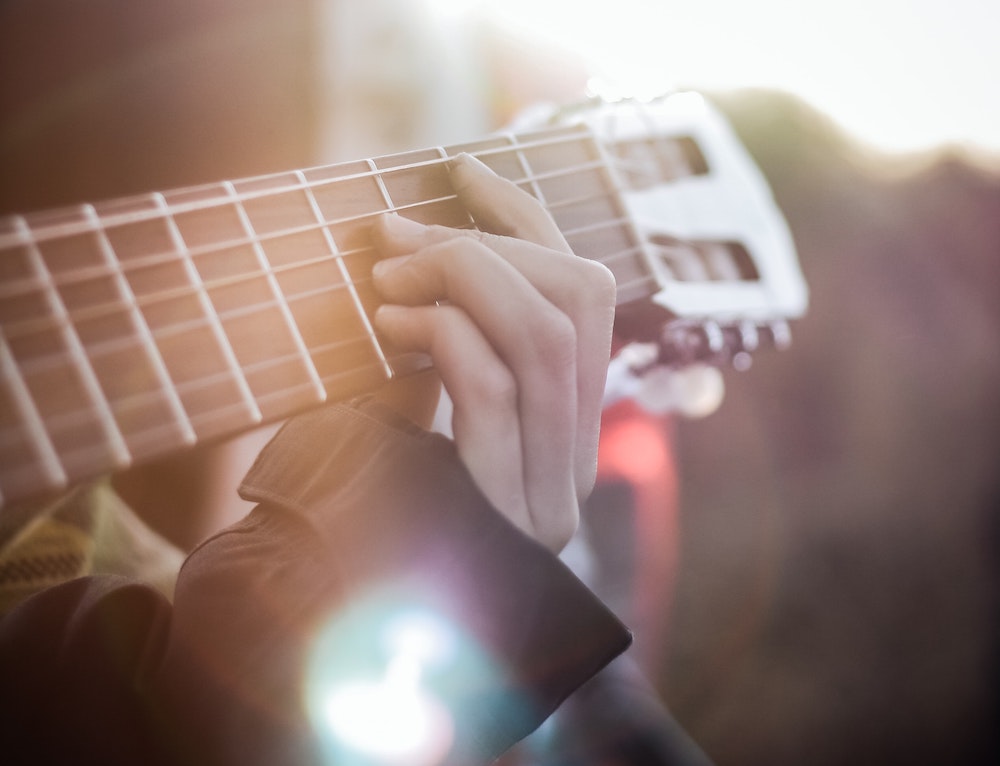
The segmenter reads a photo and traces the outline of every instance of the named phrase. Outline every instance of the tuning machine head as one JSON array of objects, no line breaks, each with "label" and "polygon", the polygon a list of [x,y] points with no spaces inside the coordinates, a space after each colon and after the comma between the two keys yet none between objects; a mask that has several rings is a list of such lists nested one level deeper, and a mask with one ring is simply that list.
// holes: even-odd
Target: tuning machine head
[{"label": "tuning machine head", "polygon": [[657,365],[676,368],[697,364],[707,364],[744,370],[749,368],[753,354],[759,350],[784,350],[791,344],[789,324],[783,318],[761,322],[745,319],[728,322],[713,320],[698,321],[683,319],[665,325],[658,341]]},{"label": "tuning machine head", "polygon": [[788,323],[782,319],[759,322],[748,320],[721,322],[713,320],[697,321],[685,319],[666,323],[658,339],[651,342],[635,342],[624,347],[610,363],[605,394],[605,407],[625,398],[632,398],[649,411],[660,414],[677,413],[690,417],[703,417],[715,411],[721,403],[724,393],[723,369],[743,371],[750,367],[753,354],[760,350],[784,350],[790,345],[791,339]]}]

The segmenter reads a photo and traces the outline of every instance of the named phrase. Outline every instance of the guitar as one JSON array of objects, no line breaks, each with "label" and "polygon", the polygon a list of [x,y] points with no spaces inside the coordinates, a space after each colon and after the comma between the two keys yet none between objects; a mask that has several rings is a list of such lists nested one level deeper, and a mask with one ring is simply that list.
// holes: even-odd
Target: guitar
[{"label": "guitar", "polygon": [[369,275],[374,258],[367,232],[373,219],[388,211],[420,221],[464,228],[475,226],[450,189],[444,162],[461,151],[471,154],[543,201],[577,255],[604,262],[618,279],[617,335],[626,342],[609,371],[609,401],[633,393],[651,371],[701,364],[745,364],[749,352],[787,344],[787,321],[804,313],[808,297],[791,238],[763,178],[719,114],[695,93],[678,93],[650,103],[595,104],[550,115],[541,125],[458,145],[0,218],[0,502],[9,504],[291,415],[295,412],[374,389],[388,380],[429,366],[425,356],[397,352],[374,333],[370,317],[378,303]]}]

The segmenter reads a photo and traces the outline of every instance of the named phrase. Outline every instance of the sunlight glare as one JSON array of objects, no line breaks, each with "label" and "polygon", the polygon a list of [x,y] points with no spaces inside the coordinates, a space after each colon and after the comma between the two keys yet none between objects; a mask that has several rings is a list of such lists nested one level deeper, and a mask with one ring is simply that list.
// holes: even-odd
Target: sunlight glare
[{"label": "sunlight glare", "polygon": [[383,678],[377,681],[349,683],[332,691],[326,701],[325,714],[330,730],[345,745],[366,757],[367,761],[385,765],[414,766],[436,763],[451,741],[451,723],[447,712],[440,703],[420,688],[421,664],[408,655],[391,660]]},{"label": "sunlight glare", "polygon": [[306,705],[324,747],[330,752],[333,762],[379,766],[428,766],[439,763],[454,743],[455,728],[453,712],[435,684],[435,678],[461,667],[459,640],[451,625],[433,613],[421,608],[404,606],[377,597],[361,602],[332,621],[318,635],[309,666]]},{"label": "sunlight glare", "polygon": [[586,58],[594,75],[632,95],[648,95],[674,85],[698,88],[766,87],[786,90],[807,100],[861,139],[888,150],[910,150],[944,142],[962,142],[1000,150],[1000,105],[997,101],[1000,48],[993,39],[1000,22],[1000,4],[971,0],[846,0],[836,4],[796,0],[686,0],[617,0],[613,3],[580,4],[574,0],[506,0],[503,4],[472,0],[428,0],[436,4],[475,10],[500,27],[543,45],[559,47]]}]

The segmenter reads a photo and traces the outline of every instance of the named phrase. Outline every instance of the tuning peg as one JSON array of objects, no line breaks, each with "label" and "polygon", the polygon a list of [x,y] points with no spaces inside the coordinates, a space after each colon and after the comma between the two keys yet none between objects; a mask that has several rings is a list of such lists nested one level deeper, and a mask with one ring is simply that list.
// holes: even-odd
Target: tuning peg
[{"label": "tuning peg", "polygon": [[737,323],[734,327],[736,338],[733,347],[739,352],[752,353],[758,349],[760,344],[760,337],[757,326],[751,321],[746,320]]},{"label": "tuning peg", "polygon": [[706,363],[717,359],[726,349],[726,341],[722,328],[717,322],[709,320],[698,324],[689,322],[671,323],[665,326],[660,336],[658,363],[663,366],[678,368],[698,363]]},{"label": "tuning peg", "polygon": [[663,328],[658,344],[657,365],[677,369],[696,364],[730,365],[737,370],[749,369],[753,353],[761,349],[785,350],[792,342],[788,323],[782,319],[758,323],[748,320],[725,324],[710,320],[700,322],[686,321],[674,321]]},{"label": "tuning peg", "polygon": [[726,345],[726,357],[731,366],[738,371],[745,371],[752,365],[752,354],[760,347],[760,336],[757,326],[751,321],[745,320],[723,327],[723,333]]},{"label": "tuning peg", "polygon": [[785,350],[791,346],[791,333],[789,325],[787,321],[778,319],[768,322],[758,327],[758,334],[761,340],[761,346],[765,345],[778,350]]}]

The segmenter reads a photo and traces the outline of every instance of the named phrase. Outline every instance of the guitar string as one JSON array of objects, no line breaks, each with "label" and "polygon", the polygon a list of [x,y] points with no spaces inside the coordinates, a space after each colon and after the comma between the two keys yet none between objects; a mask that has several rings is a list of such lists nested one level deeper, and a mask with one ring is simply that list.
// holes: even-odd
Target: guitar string
[{"label": "guitar string", "polygon": [[[281,359],[261,362],[247,369],[258,368],[263,369],[267,367],[284,363],[291,359],[297,359],[297,355],[290,354]],[[211,379],[207,379],[203,381],[195,380],[180,385],[187,387],[196,387],[200,385],[211,385],[218,381]],[[610,193],[607,195],[594,195],[591,197],[580,200],[569,200],[558,203],[563,206],[575,204],[602,196],[611,196]],[[257,398],[268,397],[284,396],[288,393],[284,388],[279,390],[263,394]],[[234,246],[232,242],[223,244],[214,247],[206,248],[206,252],[214,252]],[[348,370],[341,373],[336,373],[332,376],[328,376],[323,379],[325,385],[329,383],[330,379],[349,374],[354,374],[355,370]],[[255,307],[249,307],[240,313],[249,313],[259,310],[263,307],[276,305],[272,302],[267,304],[259,304]],[[364,335],[359,337],[343,341],[339,341],[333,344],[326,344],[329,346],[338,346],[354,342],[360,339],[364,339]],[[385,212],[393,212],[404,208],[400,207],[385,211],[379,211],[359,217],[362,218],[375,215],[379,215]],[[116,401],[116,407],[126,408],[129,406],[134,406],[137,402],[128,402]],[[304,299],[317,291],[312,291],[311,293],[299,294],[288,299],[290,300]],[[320,223],[311,228],[320,228],[324,226],[336,225],[336,221]],[[597,259],[605,262],[631,251],[611,255],[606,258]],[[521,179],[515,180],[514,183],[525,183],[531,181],[533,177],[529,176]],[[283,189],[280,191],[269,190],[260,196],[278,194],[287,190]],[[279,232],[270,233],[271,237],[287,236],[288,232]],[[435,200],[419,203],[415,206],[434,204],[443,200]],[[381,169],[370,174],[373,175],[390,171],[398,168]],[[310,348],[310,353],[322,353],[323,347]],[[619,220],[610,222],[604,225],[613,225],[624,223],[625,219],[617,219]],[[503,150],[507,152],[517,152],[521,147],[510,147]],[[211,377],[217,379],[227,377],[227,373],[220,373]],[[67,417],[64,421],[62,425],[73,423],[73,417]],[[543,178],[547,176],[551,177],[554,174],[536,174],[534,178]],[[293,264],[290,268],[301,268],[304,264]],[[60,426],[56,423],[52,423],[46,427],[54,427],[58,429]],[[261,272],[248,278],[258,278],[265,272]],[[159,397],[159,392],[151,392],[147,395]],[[342,289],[346,285],[336,285],[332,289]],[[582,172],[579,167],[568,172]],[[412,166],[427,164],[434,164],[432,163],[413,163]],[[349,253],[341,253],[336,256],[341,258]],[[296,384],[293,388],[298,388],[307,384]],[[338,179],[332,179],[331,182],[336,182],[344,179],[340,178]],[[213,286],[217,283],[206,283],[209,287]],[[567,232],[567,236],[572,236],[572,232]],[[587,169],[594,169],[592,164]],[[315,260],[326,260],[328,257]],[[651,277],[640,281],[648,281]],[[129,434],[134,439],[135,434]],[[86,278],[92,278],[92,274]],[[201,322],[208,321],[203,319]],[[602,164],[597,167],[603,167]],[[130,340],[134,341],[135,337]]]},{"label": "guitar string", "polygon": [[[365,171],[313,179],[303,183],[297,179],[282,185],[242,191],[235,196],[221,191],[225,182],[212,183],[169,190],[163,193],[169,200],[193,194],[212,192],[212,198],[186,202],[170,202],[171,214],[180,215],[235,203],[245,203],[269,196],[298,191],[313,190],[342,182],[359,181],[393,173],[445,165],[459,154],[468,153],[477,158],[488,158],[575,143],[599,144],[597,139],[580,125],[548,131],[538,131],[521,134],[500,134],[484,140],[442,148],[446,156],[381,167],[377,163],[412,154],[421,154],[432,150],[423,150],[375,158],[376,167],[372,170],[366,161],[355,161],[318,166],[301,171],[305,176],[361,164],[365,164]],[[81,206],[71,206],[52,210],[25,214],[28,221],[38,228],[34,239],[35,243],[92,232],[92,224],[79,214]],[[150,193],[108,200],[97,204],[105,229],[163,218],[162,209],[150,204]],[[649,172],[648,164],[609,152],[607,158],[615,167],[634,174],[668,181],[681,176],[666,177]],[[295,170],[234,180],[235,187],[245,187],[296,175]],[[0,250],[24,243],[18,234],[0,229]],[[600,139],[600,145],[610,148],[623,145],[626,141],[613,139]],[[517,184],[546,178],[546,173],[512,181]],[[657,141],[675,144],[684,137],[660,136]],[[507,140],[505,145],[477,149],[473,147]],[[120,212],[103,212],[131,205],[142,205],[137,208]],[[591,163],[601,170],[609,165],[603,158]],[[548,134],[548,138],[524,141],[523,137]],[[0,216],[0,226],[18,216]],[[72,215],[74,220],[53,223],[47,219],[61,219]],[[614,191],[621,192],[622,188],[611,185]]]},{"label": "guitar string", "polygon": [[[92,359],[139,345],[142,340],[134,334],[88,346],[88,354]],[[158,389],[115,399],[114,406],[118,412],[133,410],[162,399],[162,392]],[[219,372],[174,385],[180,395],[209,387],[230,378],[230,372]],[[46,427],[54,434],[78,425],[92,413],[87,409],[45,420]],[[290,353],[268,360],[240,365],[248,375],[293,361],[302,361],[298,353]],[[203,328],[209,320],[203,316],[197,319],[175,324],[169,328],[159,328],[153,335],[161,341],[165,335],[193,331]],[[228,320],[278,306],[276,301],[265,301],[220,313],[220,319]],[[367,335],[362,334],[346,338],[332,343],[308,347],[308,352],[314,356],[367,339]],[[339,284],[302,292],[287,297],[289,304],[327,293],[332,294],[344,289],[345,285]],[[47,357],[37,358],[22,367],[29,376],[40,371],[42,367],[63,361],[63,355],[52,354]],[[355,374],[361,367],[323,376],[322,381],[327,386],[337,378]],[[289,395],[282,388],[268,393],[255,395],[258,400]],[[610,258],[629,254],[630,250],[614,254]],[[139,435],[133,430],[128,436],[133,440]]]},{"label": "guitar string", "polygon": [[[374,254],[375,250],[371,245],[332,253],[327,253],[292,263],[275,265],[268,269],[251,270],[241,273],[204,280],[204,290],[188,282],[179,286],[144,294],[136,294],[133,300],[110,300],[77,308],[67,315],[73,323],[83,323],[113,316],[134,308],[145,309],[160,303],[179,300],[253,282],[274,275],[279,277],[327,263]],[[133,268],[117,270],[101,266],[88,271],[86,278],[54,283],[56,288],[65,288],[100,279],[111,279],[118,275],[125,276],[144,269],[173,264],[175,255],[155,256],[155,262],[146,261]],[[5,332],[9,338],[16,339],[61,328],[62,324],[49,315],[11,320],[5,326]],[[628,223],[626,218],[616,218],[567,230],[564,235],[570,238],[607,229],[612,230]],[[25,280],[18,293],[5,295],[4,299],[41,295],[50,285],[35,280]],[[614,262],[637,251],[635,247],[593,258],[613,269]],[[225,247],[201,251],[200,255],[208,255],[238,247],[246,247],[256,240],[246,239],[236,246],[228,242]],[[644,284],[653,278],[650,273],[620,285],[626,287]],[[366,276],[352,277],[353,284],[361,284],[368,280]],[[329,224],[318,224],[308,230],[318,230]],[[341,282],[337,287],[346,288],[348,284]]]},{"label": "guitar string", "polygon": [[[112,313],[120,313],[131,308],[131,304],[117,302],[101,307],[90,307],[90,310],[74,312],[71,320],[77,323]],[[230,319],[277,305],[276,301],[268,301],[238,308],[221,313],[221,319]],[[146,297],[138,308],[148,307],[152,300],[160,300],[187,296],[195,292],[185,287],[174,291]],[[249,274],[229,279],[205,282],[210,289],[241,280],[258,279],[266,275],[265,272],[253,272]],[[157,329],[156,336],[161,337],[166,334],[192,329],[194,325],[181,323],[173,326],[164,326]],[[38,332],[47,329],[59,329],[60,325],[41,326],[37,323],[29,327],[23,324],[13,329],[22,329],[21,333],[12,333],[12,335],[24,335],[27,329]],[[92,354],[109,353],[119,350],[113,345],[92,344],[88,349]],[[336,256],[328,255],[285,268],[292,269],[331,260]],[[310,297],[317,291],[310,293],[300,293],[289,297],[290,301]],[[362,253],[366,248],[339,254],[341,256]],[[609,261],[623,254],[611,254],[602,260]],[[344,284],[330,286],[330,291],[342,289]],[[35,364],[44,364],[44,360],[35,359]],[[613,221],[606,225],[616,225],[619,221]],[[126,342],[134,342],[135,338],[128,338]],[[204,324],[204,317],[196,324]],[[574,231],[567,232],[572,236]]]},{"label": "guitar string", "polygon": [[[158,388],[143,392],[139,392],[115,399],[113,403],[116,412],[126,412],[162,402],[162,391]],[[228,370],[197,376],[191,380],[173,384],[177,394],[183,397],[230,379],[231,375]],[[92,414],[90,407],[55,417],[44,418],[46,428],[54,435],[89,419]],[[247,377],[291,362],[302,362],[298,352],[291,352],[259,361],[240,365]],[[141,345],[141,339],[134,334],[102,342],[100,349],[95,346],[88,347],[89,357],[94,358]],[[367,335],[359,334],[328,343],[308,346],[307,350],[314,357],[367,340]],[[338,379],[355,374],[368,367],[379,367],[373,357],[372,362],[320,377],[326,387]],[[343,285],[318,288],[291,296],[289,302],[303,300],[342,289]],[[209,321],[203,317],[176,325],[173,331],[180,333],[202,329]],[[263,302],[233,310],[233,314],[244,315],[274,307],[275,302]],[[286,387],[262,394],[254,394],[258,401],[289,395]],[[35,359],[30,369],[24,370],[28,375],[38,372],[44,360]],[[54,354],[47,357],[57,364],[65,360],[63,355]],[[128,433],[130,441],[142,433],[133,430]],[[403,355],[396,354],[391,361],[398,361]],[[300,384],[295,384],[290,388],[298,388]],[[0,445],[7,440],[0,438]]]},{"label": "guitar string", "polygon": [[[93,408],[79,408],[53,416],[41,417],[40,421],[48,433],[57,440],[60,434],[93,422]],[[172,383],[172,387],[182,399],[190,395],[219,384],[232,384],[232,377],[230,371],[217,371],[185,381]],[[158,388],[129,394],[115,399],[113,405],[119,416],[164,402],[162,391]],[[246,410],[242,403],[235,402],[198,413],[187,412],[189,421],[195,426],[206,419],[215,420],[231,411],[241,415],[241,426],[252,426],[258,422],[246,419]],[[263,408],[271,401],[288,397],[298,391],[312,391],[313,387],[308,379],[303,378],[302,382],[286,385],[255,395],[255,399]],[[376,373],[381,372],[381,364],[372,356],[372,362],[320,376],[321,383],[327,386],[370,369]],[[279,367],[291,361],[302,361],[296,353],[289,353],[241,366],[248,377],[273,367]],[[315,355],[335,352],[365,339],[362,335],[349,339],[336,341],[311,347],[308,351]],[[140,429],[126,429],[125,434],[129,442],[143,439],[146,434],[163,430],[163,425],[145,425]],[[0,429],[0,450],[18,443],[17,429]],[[389,357],[391,361],[398,361],[409,355],[397,353]],[[308,403],[319,403],[313,396],[309,402],[301,402],[302,407]],[[101,451],[100,447],[94,446],[86,448]]]},{"label": "guitar string", "polygon": [[[387,213],[417,208],[454,200],[456,196],[452,195],[357,215],[338,218],[303,226],[275,230],[254,238],[240,238],[187,249],[185,254],[195,258],[245,246],[355,222]],[[126,262],[120,261],[117,271],[105,265],[75,270],[70,276],[60,275],[53,280],[56,287],[68,287],[91,280],[119,274],[123,275],[146,268],[152,268],[162,263],[173,263],[177,256],[176,252],[130,259]],[[511,180],[519,185],[592,170],[605,168],[606,164],[600,161],[579,164],[567,170],[527,176]],[[606,177],[608,189],[606,193],[562,200],[548,206],[551,211],[602,198],[612,199],[621,190]],[[33,280],[17,280],[13,283],[0,284],[0,298],[9,299],[43,287]],[[371,172],[326,180],[322,183],[332,183],[364,177],[374,177],[389,171],[434,165],[436,161],[424,161]],[[241,279],[252,280],[260,277],[262,272],[246,272],[235,277],[224,277],[206,285],[209,289],[224,286]],[[261,192],[258,196],[275,196],[291,189],[307,189],[317,184],[300,185]],[[160,296],[153,294],[144,295],[144,300],[154,301],[160,298],[178,298],[176,291],[166,291]],[[493,153],[518,153],[522,146],[496,148]],[[209,204],[219,206],[234,203],[234,196],[229,196]],[[288,265],[292,269],[312,265],[313,261],[302,261]],[[625,218],[608,220],[609,227],[615,223],[626,223]],[[148,216],[149,220],[157,218],[163,220],[167,217],[160,213]],[[74,233],[93,233],[94,229],[92,224],[86,229]],[[539,146],[554,143],[554,141],[530,143],[530,146]],[[179,209],[172,207],[169,215],[180,215]],[[351,253],[342,252],[333,255],[340,258]],[[113,222],[102,227],[106,230],[115,226]],[[250,197],[235,198],[235,204]],[[50,237],[35,238],[36,243]],[[580,232],[572,231],[566,233],[571,236]],[[35,328],[32,324],[23,331]],[[71,236],[63,230],[63,236]],[[563,141],[574,140],[566,137]],[[87,311],[94,310],[92,305]]]},{"label": "guitar string", "polygon": [[[554,132],[551,137],[523,142],[516,134],[498,134],[495,138],[441,149],[448,155],[382,167],[377,164],[410,154],[421,154],[428,150],[375,158],[376,167],[371,169],[365,160],[314,167],[303,171],[304,176],[364,164],[367,170],[344,175],[310,179],[305,183],[299,180],[285,182],[278,186],[252,189],[246,187],[295,176],[294,171],[252,177],[231,181],[238,192],[236,198],[223,192],[221,183],[175,189],[163,193],[169,199],[201,192],[214,192],[215,197],[189,202],[171,202],[171,214],[181,215],[236,203],[240,204],[296,191],[314,190],[339,183],[372,179],[394,173],[444,166],[458,154],[469,153],[478,158],[490,158],[584,142],[597,145],[591,133],[575,129],[567,136],[569,129],[564,128]],[[110,229],[123,225],[146,222],[163,218],[162,210],[150,205],[150,195],[137,195],[96,204],[105,228]],[[34,239],[36,243],[90,232],[93,228],[88,221],[80,219],[46,224],[46,219],[76,215],[79,207],[71,207],[26,215],[30,223],[42,225]],[[0,250],[23,243],[16,233],[0,231]],[[509,141],[514,143],[466,152],[466,147],[472,147],[496,141]],[[586,164],[602,170],[608,164],[600,158],[568,168],[570,172]],[[121,212],[103,212],[106,208],[123,207],[131,204],[143,207]],[[542,180],[549,174],[540,174],[512,182],[527,183],[533,180]],[[551,172],[555,176],[565,169]],[[539,133],[528,133],[521,136],[531,136]]]},{"label": "guitar string", "polygon": [[[411,211],[457,200],[456,194],[436,198],[298,226],[275,230],[253,237],[243,237],[187,248],[184,254],[197,259],[259,243],[263,244],[316,231],[372,221],[383,214]],[[106,265],[92,266],[53,276],[54,287],[68,288],[97,279],[129,274],[163,265],[174,265],[179,253],[175,251],[118,261],[116,267]],[[9,300],[49,287],[49,283],[41,284],[34,277],[0,284],[0,299]],[[563,199],[546,207],[555,212],[597,200],[614,200],[613,191],[603,190],[598,193]],[[242,274],[223,277],[205,282],[208,288],[224,287],[241,279],[252,280],[260,277],[265,272],[249,271]],[[153,292],[142,297],[154,302],[160,298],[177,298],[175,290],[168,290],[159,295]],[[281,265],[288,270],[311,265],[312,261],[303,259],[294,263]],[[606,226],[623,225],[629,222],[625,216],[604,220]],[[351,255],[350,250],[336,253],[326,253],[323,257],[343,258]],[[585,227],[564,232],[569,237],[584,233]],[[526,183],[543,176],[529,176],[514,183]],[[561,174],[567,176],[583,171],[575,169]],[[31,329],[30,325],[24,330],[14,330],[15,334]],[[98,310],[92,305],[87,311]],[[551,179],[554,174],[545,174]]]},{"label": "guitar string", "polygon": [[[117,397],[111,403],[119,416],[164,402],[162,386]],[[232,383],[231,369],[201,375],[191,380],[172,383],[173,390],[182,398],[225,382]],[[146,349],[141,339],[135,332],[93,345],[88,346],[88,357],[93,361],[105,356],[135,348]],[[92,407],[43,418],[46,427],[53,436],[89,421],[92,415]],[[302,363],[302,356],[297,350],[253,362],[241,362],[241,370],[248,377],[291,363]],[[307,345],[306,351],[314,358],[367,341],[368,335],[358,334],[325,344]],[[28,377],[44,372],[46,367],[58,367],[66,362],[65,355],[51,354],[19,366],[23,373]],[[374,357],[371,362],[319,377],[326,388],[338,379],[357,374],[366,368],[381,369]],[[306,381],[263,393],[255,392],[254,397],[262,406],[267,400],[290,396],[295,389],[309,387]],[[209,319],[203,317],[176,324],[170,330],[171,334],[200,331],[206,327]],[[276,302],[263,302],[233,310],[229,315],[223,314],[222,318],[256,313],[276,306]],[[290,303],[343,289],[341,285],[323,287],[297,294],[289,299]],[[390,359],[395,369],[404,354],[395,354]],[[141,435],[144,430],[139,432],[132,430],[127,433],[131,442]],[[6,440],[0,433],[0,447],[16,437],[11,432]],[[191,420],[195,422],[199,418],[188,413]],[[163,334],[155,333],[158,339],[163,341]],[[233,409],[244,409],[234,404]]]},{"label": "guitar string", "polygon": [[[216,316],[225,324],[281,305],[279,298],[244,304],[216,312]],[[153,340],[163,340],[172,336],[201,329],[211,320],[203,314],[196,318],[177,321],[151,329]],[[131,347],[140,339],[132,335],[125,335],[86,344],[89,358],[98,358],[123,351],[122,344]],[[26,375],[33,375],[60,364],[66,356],[58,351],[24,360],[19,366]],[[289,305],[323,295],[336,295],[349,286],[342,282],[283,295],[282,299]],[[99,317],[122,316],[126,318],[133,307],[132,303],[119,302]],[[639,253],[639,247],[631,247],[598,259],[604,263]],[[22,333],[14,339],[18,340],[50,330],[61,330],[63,324],[51,323],[41,329],[34,327],[32,333]],[[195,291],[180,287],[173,298],[191,297]],[[93,316],[82,317],[77,314],[68,316],[77,325],[92,320]],[[355,286],[365,286],[371,282],[371,277],[360,277],[352,281]],[[352,342],[368,338],[367,333],[346,339]],[[330,262],[331,256],[313,259],[312,263]],[[141,309],[149,307],[149,302],[137,301],[135,306]],[[633,280],[630,284],[645,284],[646,280]],[[364,248],[352,252],[361,253],[372,248]],[[265,276],[263,271],[257,277]]]},{"label": "guitar string", "polygon": [[[142,392],[138,392],[115,398],[112,403],[115,413],[126,413],[163,402],[163,389],[155,388]],[[81,408],[55,416],[42,417],[45,427],[54,438],[60,433],[88,422],[92,419],[92,408]],[[173,388],[182,399],[218,384],[231,381],[231,371],[226,370],[204,374],[187,381],[173,383]],[[136,333],[88,347],[88,356],[93,359],[133,347],[144,348]],[[251,363],[241,363],[241,368],[247,377],[293,362],[302,362],[299,352],[290,352]],[[312,358],[368,340],[368,335],[360,334],[323,344],[306,346]],[[380,366],[373,356],[370,362],[320,376],[321,381],[327,389],[338,380],[357,374],[368,368],[379,370]],[[53,367],[65,362],[65,355],[51,354],[19,366],[28,377],[41,371],[46,361]],[[262,406],[270,399],[290,396],[298,389],[308,387],[308,382],[304,381],[267,392],[253,394]],[[289,302],[303,300],[343,289],[343,285],[318,288],[288,297]],[[204,328],[210,320],[203,317],[175,325],[172,331],[178,333],[196,331]],[[250,314],[276,306],[276,302],[263,302],[233,310],[233,314]],[[156,426],[127,430],[128,441],[142,440],[144,432],[161,429]],[[8,433],[0,432],[0,447],[7,446],[16,436],[10,428]],[[187,413],[193,425],[197,425],[199,420],[216,415],[194,415]],[[406,354],[395,354],[389,357],[395,369]],[[215,411],[219,418],[227,415],[223,407]],[[156,338],[162,340],[161,333],[153,333]],[[230,409],[243,409],[235,403]],[[92,447],[95,451],[102,452],[101,447]],[[229,318],[223,313],[222,319]]]},{"label": "guitar string", "polygon": [[[116,267],[104,264],[81,268],[61,277],[54,275],[51,282],[42,282],[35,278],[24,278],[0,286],[0,300],[11,300],[46,289],[51,286],[58,288],[70,288],[95,280],[125,276],[160,266],[171,266],[176,264],[179,252],[166,252],[117,262]],[[361,225],[384,214],[397,213],[457,200],[455,194],[424,201],[313,224],[271,231],[265,234],[225,240],[210,244],[186,248],[184,252],[194,259],[201,259],[229,251],[244,250],[258,243],[265,246],[280,240],[351,224]],[[210,278],[204,282],[208,290],[224,287],[259,278],[269,273],[283,273],[310,266],[319,261],[335,258],[348,258],[369,248],[356,248],[324,254],[313,258],[300,258],[293,262],[274,265],[270,271],[256,270]],[[571,199],[549,206],[549,210],[556,210],[596,200],[608,195],[593,195]],[[142,295],[149,304],[177,297],[177,288]],[[95,304],[79,310],[89,312],[107,310],[104,304]],[[605,221],[608,226],[627,223],[627,219],[621,217]],[[585,232],[585,227],[565,231],[565,236],[576,236]],[[26,323],[43,321],[43,318],[16,320]]]},{"label": "guitar string", "polygon": [[[245,247],[259,241],[263,243],[348,222],[358,222],[390,212],[432,205],[456,199],[454,195],[411,205],[319,223],[306,227],[276,231],[262,237],[231,240],[190,250],[191,257],[206,256],[240,247]],[[90,321],[134,308],[147,308],[153,304],[169,300],[177,300],[201,293],[187,281],[183,286],[141,295],[136,298],[136,305],[119,299],[75,309],[70,318],[75,322]],[[371,251],[370,246],[318,256],[272,267],[270,271],[258,270],[204,280],[208,292],[275,275],[287,274],[337,259],[345,259]],[[119,263],[123,268],[103,266],[90,267],[83,276],[57,281],[55,286],[63,288],[102,278],[112,278],[175,262],[177,254],[171,253],[136,260],[127,264]],[[4,328],[9,337],[16,338],[29,334],[43,332],[61,327],[47,316],[12,321]],[[629,223],[626,218],[618,217],[566,230],[565,235],[571,238],[603,228],[611,229]],[[586,204],[591,201],[612,197],[608,194],[595,194],[564,200],[549,207],[553,210]],[[50,286],[40,284],[35,280],[21,280],[21,295],[29,293],[37,294]],[[612,268],[616,260],[635,251],[631,249],[616,253],[610,253],[594,258]],[[647,284],[653,277],[648,273],[637,279],[622,283],[622,288]],[[18,296],[9,290],[5,298]]]},{"label": "guitar string", "polygon": [[[234,248],[319,230],[325,227],[333,227],[362,222],[376,218],[382,214],[405,211],[456,200],[458,195],[449,194],[443,196],[361,213],[272,230],[252,237],[239,237],[186,248],[186,252],[195,257],[212,254]],[[172,251],[134,257],[125,256],[128,260],[120,261],[123,267],[134,270],[176,260],[178,252]],[[112,271],[106,267],[93,266],[75,269],[69,274],[63,274],[56,284],[60,286],[69,285],[99,276],[104,276]],[[33,238],[30,242],[20,239],[0,249],[12,249],[17,246],[35,245],[48,240],[114,230],[115,225],[105,225],[102,218],[102,225],[96,228],[92,223],[86,230],[75,230],[60,237]],[[21,278],[0,285],[0,300],[13,297],[27,286],[31,288],[30,279]],[[587,170],[598,169],[594,167],[581,168],[577,167],[558,173],[530,176],[513,180],[517,184],[556,178]],[[562,200],[554,205],[547,206],[550,210],[595,199],[602,196],[613,197],[611,191],[602,194]],[[171,210],[168,214],[148,218],[147,221],[165,221],[180,214]],[[237,197],[231,197],[231,206],[235,208],[242,204]],[[285,194],[287,189],[267,195],[276,197]],[[225,205],[211,205],[218,208]]]},{"label": "guitar string", "polygon": [[[134,348],[146,348],[142,338],[135,332],[107,340],[87,344],[88,358],[95,360]],[[210,323],[208,318],[201,316],[197,318],[175,323],[152,332],[153,339],[163,341],[166,336],[203,330]],[[65,361],[65,355],[60,353],[50,353],[45,356],[36,357],[20,365],[22,373],[30,377],[46,370],[61,366]],[[273,309],[278,305],[277,301],[261,301],[218,313],[223,323]],[[297,351],[260,361],[240,364],[247,376],[302,358]],[[173,384],[180,395],[187,393],[192,389],[208,387],[232,376],[229,371],[210,374],[190,381]],[[337,348],[368,340],[369,336],[364,333],[345,337],[332,343],[306,346],[306,351],[314,357]],[[346,288],[343,284],[320,287],[300,292],[286,297],[287,304],[292,304],[327,294],[334,294]],[[144,399],[151,397],[159,400],[160,394],[157,390],[117,398],[114,403],[118,409],[129,409],[141,405]],[[364,284],[371,279],[358,279],[355,284]]]}]

